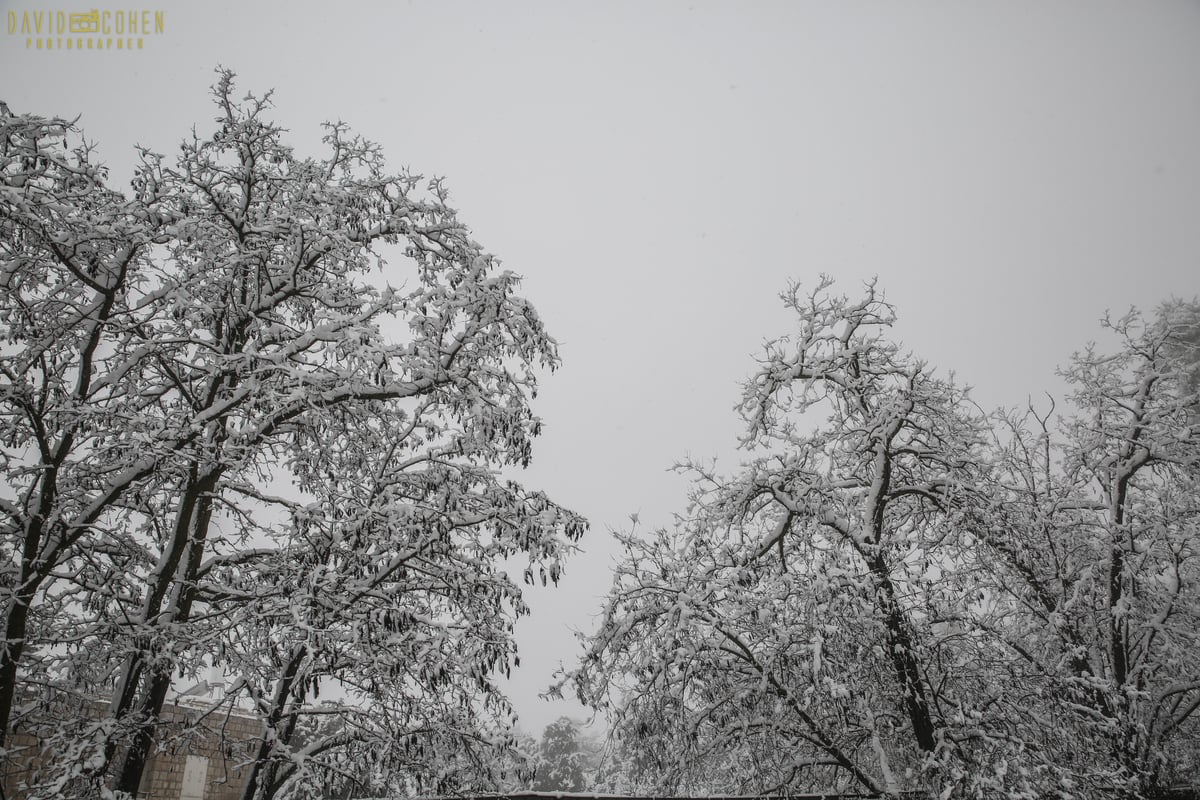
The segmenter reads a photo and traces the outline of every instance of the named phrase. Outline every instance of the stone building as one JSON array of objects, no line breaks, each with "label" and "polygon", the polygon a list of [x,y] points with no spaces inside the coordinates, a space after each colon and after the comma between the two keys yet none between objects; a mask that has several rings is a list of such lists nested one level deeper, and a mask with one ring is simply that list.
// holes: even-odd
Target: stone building
[{"label": "stone building", "polygon": [[[199,705],[167,704],[163,710],[161,726],[142,781],[139,797],[148,800],[239,800],[249,771],[246,765],[263,732],[262,722],[248,713],[222,708],[213,712]],[[0,766],[0,780],[6,800],[20,800],[27,794],[22,787],[32,777],[36,781],[40,766],[49,763],[55,755],[42,744],[54,726],[43,724],[39,726],[20,727],[10,733],[7,743],[8,756]],[[93,701],[78,706],[74,716],[56,713],[59,725],[84,724],[102,718],[107,704]]]}]

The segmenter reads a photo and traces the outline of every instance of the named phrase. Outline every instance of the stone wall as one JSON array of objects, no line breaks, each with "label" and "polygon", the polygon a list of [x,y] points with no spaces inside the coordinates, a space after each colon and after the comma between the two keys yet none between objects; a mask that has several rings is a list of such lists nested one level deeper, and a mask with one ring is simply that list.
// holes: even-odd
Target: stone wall
[{"label": "stone wall", "polygon": [[[262,724],[253,717],[222,712],[204,719],[200,727],[204,732],[176,742],[164,739],[165,746],[153,754],[141,787],[141,796],[149,800],[239,800],[249,769],[242,767],[248,761],[262,731]],[[183,706],[164,707],[164,720],[169,729],[181,730],[194,725],[200,710]]]},{"label": "stone wall", "polygon": [[[198,705],[168,705],[163,710],[162,721],[143,779],[139,795],[146,800],[239,800],[249,770],[245,767],[262,734],[262,722],[243,712],[231,712],[226,707],[210,713]],[[0,766],[0,779],[6,800],[21,800],[26,794],[20,787],[36,769],[56,756],[41,744],[52,726],[26,726],[10,733],[7,739],[8,755]],[[71,715],[54,716],[63,720],[59,725],[86,725],[102,718],[108,705],[98,702],[86,702]]]}]

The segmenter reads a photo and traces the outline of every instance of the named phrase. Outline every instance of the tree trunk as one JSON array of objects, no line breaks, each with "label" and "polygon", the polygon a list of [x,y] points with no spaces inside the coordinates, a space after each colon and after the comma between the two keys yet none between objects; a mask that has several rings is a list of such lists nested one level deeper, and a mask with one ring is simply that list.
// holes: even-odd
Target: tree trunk
[{"label": "tree trunk", "polygon": [[267,765],[277,740],[289,745],[294,725],[294,716],[281,738],[279,731],[279,724],[294,688],[299,669],[308,653],[307,647],[301,643],[293,648],[291,656],[278,680],[271,710],[265,721],[262,735],[241,800],[265,800],[271,793],[276,770],[275,765]]},{"label": "tree trunk", "polygon": [[919,748],[928,754],[936,749],[936,725],[931,715],[927,696],[919,665],[913,650],[913,642],[907,630],[905,618],[895,597],[895,591],[885,564],[878,557],[869,564],[877,584],[876,595],[885,623],[888,653],[898,679],[903,689],[905,707]]},{"label": "tree trunk", "polygon": [[[215,466],[198,475],[186,496],[186,501],[181,507],[176,530],[186,530],[188,534],[181,542],[178,536],[174,538],[168,560],[176,569],[163,569],[150,598],[154,602],[146,607],[152,609],[144,619],[147,624],[153,619],[155,624],[182,624],[188,621],[195,594],[195,582],[203,556],[212,513],[212,495],[223,472],[223,467]],[[136,796],[173,674],[173,665],[157,668],[151,675],[137,709],[138,727],[134,742],[124,758],[115,787]],[[162,614],[157,613],[167,586],[173,586],[170,607]],[[149,653],[144,649],[131,657],[137,663],[136,670],[139,674],[145,667]],[[186,505],[190,524],[184,522]],[[122,713],[128,714],[130,705]]]},{"label": "tree trunk", "polygon": [[8,609],[5,624],[5,639],[0,654],[0,747],[4,746],[6,735],[12,722],[11,713],[15,701],[18,666],[25,647],[28,628],[29,611],[45,574],[45,569],[36,568],[38,553],[43,541],[43,525],[52,503],[53,492],[52,488],[57,478],[57,469],[52,468],[45,471],[39,504],[39,514],[30,519],[25,527],[19,581]]},{"label": "tree trunk", "polygon": [[6,623],[4,646],[0,651],[0,748],[3,748],[11,721],[11,711],[15,700],[17,668],[24,647],[28,616],[32,596],[22,589],[13,599]]}]

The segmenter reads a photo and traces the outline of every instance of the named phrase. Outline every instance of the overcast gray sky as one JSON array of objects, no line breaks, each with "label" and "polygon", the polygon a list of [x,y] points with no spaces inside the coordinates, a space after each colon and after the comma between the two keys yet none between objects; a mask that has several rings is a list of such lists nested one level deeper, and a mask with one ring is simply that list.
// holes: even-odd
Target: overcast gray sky
[{"label": "overcast gray sky", "polygon": [[[537,701],[555,666],[577,653],[570,629],[587,630],[609,581],[609,529],[627,527],[632,512],[647,526],[666,524],[683,506],[685,483],[665,470],[686,454],[737,464],[735,400],[761,341],[789,329],[777,295],[791,278],[810,284],[827,271],[850,293],[874,274],[901,314],[896,336],[942,370],[954,369],[983,406],[1023,403],[1027,394],[1059,389],[1054,368],[1099,332],[1100,315],[1200,292],[1200,2],[340,2],[22,2],[1,0],[0,97],[15,111],[75,116],[122,184],[127,181],[135,142],[169,154],[194,123],[205,132],[213,115],[207,92],[218,64],[235,70],[245,90],[275,89],[276,115],[302,154],[318,154],[321,121],[341,119],[383,146],[393,165],[447,178],[454,203],[479,240],[517,273],[561,344],[564,368],[545,378],[537,406],[547,426],[525,481],[590,517],[593,529],[558,590],[533,592],[535,616],[518,627],[524,665],[510,686],[525,728],[535,732],[570,707]],[[25,12],[84,12],[94,9],[163,11],[164,29],[134,50],[39,50],[21,27]]]}]

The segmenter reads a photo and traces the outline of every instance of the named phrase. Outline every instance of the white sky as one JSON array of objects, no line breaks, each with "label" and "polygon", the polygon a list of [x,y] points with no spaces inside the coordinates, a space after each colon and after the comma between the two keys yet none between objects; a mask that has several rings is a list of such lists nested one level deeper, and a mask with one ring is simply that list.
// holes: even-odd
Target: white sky
[{"label": "white sky", "polygon": [[[791,277],[811,285],[821,271],[835,275],[848,293],[874,274],[901,315],[897,335],[915,351],[972,386],[982,406],[1022,403],[1027,394],[1058,388],[1054,368],[1098,332],[1100,315],[1200,292],[1200,2],[433,2],[96,2],[30,3],[0,0],[0,96],[14,111],[76,116],[122,184],[128,179],[134,141],[169,154],[194,125],[206,132],[213,114],[207,93],[218,63],[237,71],[242,90],[275,89],[276,115],[302,154],[318,154],[321,121],[341,119],[383,146],[392,164],[446,177],[454,203],[479,240],[517,273],[563,347],[564,369],[546,377],[536,406],[547,424],[525,482],[591,518],[593,529],[558,590],[532,592],[536,615],[518,628],[524,665],[510,686],[525,728],[535,732],[574,707],[537,701],[555,666],[576,654],[571,628],[587,630],[609,581],[609,528],[628,527],[631,512],[654,527],[682,508],[685,484],[666,469],[688,453],[734,467],[738,387],[763,339],[786,332],[789,322],[776,297]],[[22,13],[92,10],[164,10],[167,29],[135,52],[28,49],[19,28]]]}]

